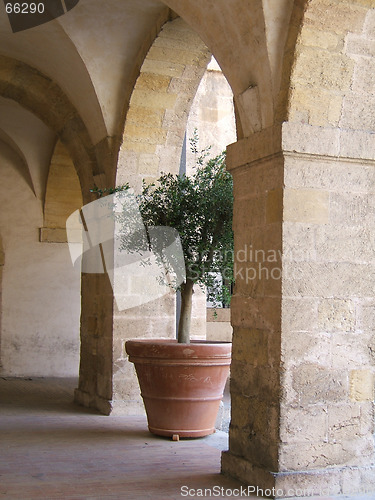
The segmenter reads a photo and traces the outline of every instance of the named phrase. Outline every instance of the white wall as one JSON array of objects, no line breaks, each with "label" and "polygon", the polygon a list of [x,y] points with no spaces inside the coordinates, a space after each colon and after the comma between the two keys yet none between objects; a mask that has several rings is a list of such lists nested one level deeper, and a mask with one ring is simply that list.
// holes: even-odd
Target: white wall
[{"label": "white wall", "polygon": [[2,314],[0,344],[0,375],[5,376],[74,376],[78,375],[79,355],[80,281],[80,273],[72,269],[67,244],[39,243],[39,228],[43,226],[42,202],[37,199],[19,172],[23,168],[20,160],[6,144],[0,142],[0,197],[1,201],[0,222],[0,230],[5,256],[2,284]]}]

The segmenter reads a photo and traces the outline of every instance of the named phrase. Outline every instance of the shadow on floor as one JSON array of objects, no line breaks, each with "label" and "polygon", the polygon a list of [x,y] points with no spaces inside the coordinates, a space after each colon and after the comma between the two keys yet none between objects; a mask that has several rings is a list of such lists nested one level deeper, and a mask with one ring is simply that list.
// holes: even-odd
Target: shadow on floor
[{"label": "shadow on floor", "polygon": [[234,488],[238,483],[220,475],[221,450],[228,447],[227,434],[222,431],[203,438],[176,442],[149,434],[145,417],[108,417],[73,404],[73,395],[78,379],[24,379],[0,378],[0,498],[22,500],[45,499],[131,499],[136,498],[181,499],[181,487],[192,489],[220,487]]}]

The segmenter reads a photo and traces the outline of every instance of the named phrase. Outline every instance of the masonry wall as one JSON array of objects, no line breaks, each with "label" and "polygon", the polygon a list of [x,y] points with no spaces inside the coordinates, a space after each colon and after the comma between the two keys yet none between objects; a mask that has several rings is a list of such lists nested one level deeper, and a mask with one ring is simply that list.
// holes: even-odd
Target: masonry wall
[{"label": "masonry wall", "polygon": [[[229,159],[235,181],[235,232],[236,280],[235,294],[232,300],[233,350],[231,389],[233,406],[230,433],[230,452],[223,455],[223,470],[245,481],[267,488],[277,487],[285,497],[290,489],[305,488],[316,495],[324,488],[333,495],[374,488],[374,391],[375,373],[373,351],[374,286],[375,264],[373,249],[374,172],[375,150],[371,132],[356,132],[362,139],[356,158],[341,138],[349,136],[349,131],[284,123],[283,127],[266,130],[231,147]],[[252,224],[245,224],[242,214],[252,211]],[[276,146],[281,133],[283,152]],[[236,231],[237,224],[242,225],[242,232]]]},{"label": "masonry wall", "polygon": [[5,257],[2,275],[1,368],[1,376],[78,376],[79,352],[80,280],[80,272],[74,272],[66,244],[39,243],[39,229],[43,224],[42,202],[37,199],[17,170],[23,168],[19,159],[4,143],[0,143],[0,187],[2,203],[2,209],[0,213],[0,233],[2,237],[4,257]]},{"label": "masonry wall", "polygon": [[[147,182],[152,182],[164,172],[178,173],[180,165],[182,147],[190,108],[199,84],[211,56],[206,46],[198,36],[182,19],[178,18],[173,21],[165,24],[149,51],[143,64],[131,98],[124,131],[123,143],[120,149],[116,183],[120,184],[128,182],[136,193],[140,191],[143,179]],[[130,414],[144,412],[134,367],[128,360],[124,348],[126,340],[133,338],[157,337],[176,338],[176,299],[173,292],[164,296],[136,307],[120,310],[114,305],[113,342],[113,412]],[[204,315],[193,320],[193,335],[205,333]],[[143,290],[137,290],[141,297]]]},{"label": "masonry wall", "polygon": [[228,162],[234,181],[235,286],[231,304],[233,336],[231,375],[232,420],[230,426],[230,452],[232,456],[223,455],[223,469],[238,477],[246,477],[245,469],[247,460],[255,471],[247,480],[252,484],[264,484],[261,469],[277,470],[278,459],[280,378],[279,371],[281,351],[281,210],[282,202],[281,187],[283,183],[283,159],[281,155],[271,158],[262,158],[264,151],[272,149],[272,139],[265,134],[254,147],[253,155],[246,153],[247,161],[241,160],[241,142],[229,148]]},{"label": "masonry wall", "polygon": [[[368,466],[372,463],[374,455],[374,394],[375,372],[373,350],[374,339],[373,326],[375,308],[374,293],[375,263],[373,247],[374,222],[372,216],[374,209],[374,149],[361,147],[357,155],[368,156],[369,160],[350,158],[345,142],[341,145],[346,157],[342,158],[339,150],[323,156],[323,132],[328,144],[334,144],[338,129],[315,129],[315,152],[319,142],[321,156],[290,153],[285,162],[284,222],[283,227],[284,269],[282,312],[282,351],[284,396],[281,407],[281,445],[280,470],[319,469],[327,467],[343,468],[345,472],[341,478],[334,474],[326,481],[332,494],[358,491],[362,487],[373,488],[373,471]],[[312,143],[300,128],[299,143],[306,141],[300,149],[309,149],[306,142]],[[350,470],[351,465],[364,469]],[[364,141],[369,134],[363,132]]]},{"label": "masonry wall", "polygon": [[312,125],[357,130],[359,129],[374,130],[373,110],[375,105],[374,91],[375,85],[373,76],[375,68],[375,10],[372,0],[344,1],[336,2],[334,8],[329,0],[315,0],[310,3],[304,19],[304,25],[296,47],[296,59],[292,76],[289,110],[289,121],[305,123]]},{"label": "masonry wall", "polygon": [[[368,9],[372,2],[338,2],[333,16],[326,0],[311,1],[297,48],[297,60],[292,78],[291,121],[301,121],[302,125],[286,127],[284,143],[301,154],[288,153],[285,163],[284,220],[283,229],[284,266],[282,324],[283,335],[282,352],[285,391],[281,409],[283,431],[280,463],[282,470],[313,469],[328,467],[345,468],[345,473],[340,480],[333,475],[329,483],[331,493],[348,493],[374,487],[373,471],[368,467],[373,461],[375,359],[373,355],[375,296],[374,219],[375,101],[374,97],[375,9]],[[364,469],[348,470],[353,464]]]}]

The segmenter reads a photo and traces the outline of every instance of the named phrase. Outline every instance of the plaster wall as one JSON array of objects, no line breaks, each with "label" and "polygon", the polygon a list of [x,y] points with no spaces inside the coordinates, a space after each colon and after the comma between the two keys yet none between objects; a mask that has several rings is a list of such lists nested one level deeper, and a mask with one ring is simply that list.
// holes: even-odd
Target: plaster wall
[{"label": "plaster wall", "polygon": [[2,293],[1,372],[2,376],[74,376],[78,375],[79,353],[80,279],[80,272],[74,271],[66,244],[48,244],[39,242],[39,229],[43,223],[42,205],[18,172],[20,159],[4,143],[0,143],[1,168],[0,173],[0,187],[2,203],[2,209],[0,213],[0,227],[6,264],[3,267]]}]

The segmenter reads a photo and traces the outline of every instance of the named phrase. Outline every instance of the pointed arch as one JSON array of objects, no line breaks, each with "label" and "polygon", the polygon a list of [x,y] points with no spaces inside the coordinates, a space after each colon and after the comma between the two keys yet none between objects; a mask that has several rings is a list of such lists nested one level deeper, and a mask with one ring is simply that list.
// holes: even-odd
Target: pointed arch
[{"label": "pointed arch", "polygon": [[43,122],[55,132],[67,149],[73,161],[79,177],[82,191],[88,200],[90,197],[89,191],[93,184],[93,176],[104,176],[107,183],[113,183],[114,157],[112,153],[113,141],[105,138],[96,144],[92,143],[88,130],[79,114],[60,87],[48,77],[32,67],[22,62],[0,55],[0,65],[2,69],[0,76],[0,95],[18,102],[21,106],[35,114]]},{"label": "pointed arch", "polygon": [[43,226],[40,231],[40,241],[45,242],[67,242],[66,227],[66,221],[70,214],[82,207],[83,201],[78,177],[72,161],[67,150],[61,142],[57,141],[51,161],[48,177],[44,207],[44,221]]},{"label": "pointed arch", "polygon": [[161,172],[178,172],[182,146],[186,129],[186,124],[192,102],[211,56],[210,52],[202,40],[181,18],[177,18],[164,25],[149,51],[143,63],[131,97],[124,130],[123,143],[120,150],[117,179],[118,184],[124,180],[131,181],[132,186],[139,188],[143,179],[153,180]]},{"label": "pointed arch", "polygon": [[373,75],[375,67],[375,56],[373,48],[375,39],[374,28],[375,19],[374,2],[370,0],[358,2],[338,1],[333,4],[325,0],[312,0],[305,9],[303,17],[303,24],[298,37],[290,80],[290,90],[288,106],[288,121],[299,122],[313,126],[368,131],[375,132],[375,122],[374,113],[375,105]]}]

